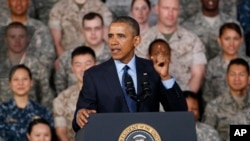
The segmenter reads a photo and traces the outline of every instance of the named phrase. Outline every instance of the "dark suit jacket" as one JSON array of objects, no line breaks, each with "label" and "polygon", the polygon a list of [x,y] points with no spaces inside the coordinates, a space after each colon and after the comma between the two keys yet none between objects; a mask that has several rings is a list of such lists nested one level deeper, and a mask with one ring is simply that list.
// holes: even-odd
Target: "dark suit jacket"
[{"label": "dark suit jacket", "polygon": [[[79,130],[79,127],[76,122],[76,114],[78,110],[84,108],[91,109],[95,109],[99,113],[124,112],[129,112],[129,111],[123,92],[118,76],[114,61],[115,60],[111,59],[97,66],[95,66],[86,71],[84,75],[83,85],[84,85],[79,95],[76,109],[75,114],[72,125],[75,131]],[[174,84],[173,88],[169,89],[165,89],[158,74],[154,69],[152,62],[148,60],[136,57],[136,61],[137,79],[137,88],[139,95],[142,90],[142,81],[143,73],[147,73],[151,89],[151,95],[146,100],[142,102],[139,111],[142,112],[155,112],[159,111],[159,102],[161,102],[163,106],[165,111],[186,111],[187,109],[186,101],[177,83]]]}]

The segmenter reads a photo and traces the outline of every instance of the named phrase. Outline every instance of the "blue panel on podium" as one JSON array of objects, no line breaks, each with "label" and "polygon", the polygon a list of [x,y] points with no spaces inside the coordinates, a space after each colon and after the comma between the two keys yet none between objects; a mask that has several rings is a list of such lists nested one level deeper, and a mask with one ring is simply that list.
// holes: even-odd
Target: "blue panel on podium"
[{"label": "blue panel on podium", "polygon": [[88,124],[82,129],[78,131],[76,137],[76,141],[102,141],[100,140],[109,141],[138,141],[136,140],[145,141],[197,141],[196,136],[195,127],[195,123],[193,113],[187,112],[151,112],[149,113],[105,113],[94,114],[90,116]]}]

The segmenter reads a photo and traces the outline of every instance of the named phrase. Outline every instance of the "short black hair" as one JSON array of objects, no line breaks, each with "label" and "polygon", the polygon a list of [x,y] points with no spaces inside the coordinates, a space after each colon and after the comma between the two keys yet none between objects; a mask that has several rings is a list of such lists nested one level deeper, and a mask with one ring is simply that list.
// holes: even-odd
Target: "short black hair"
[{"label": "short black hair", "polygon": [[231,66],[234,65],[240,65],[244,66],[247,71],[248,74],[250,74],[250,72],[249,65],[247,61],[241,58],[238,58],[231,60],[227,68],[227,73],[228,73]]},{"label": "short black hair", "polygon": [[26,65],[22,64],[18,64],[18,65],[13,66],[10,71],[9,74],[9,81],[11,81],[11,77],[12,78],[14,73],[19,69],[23,69],[27,71],[30,78],[32,81],[32,75],[31,71]]},{"label": "short black hair", "polygon": [[236,24],[238,23],[231,22],[227,22],[229,23],[224,23],[220,28],[219,32],[219,36],[221,37],[223,33],[226,29],[230,29],[235,31],[236,32],[241,36],[239,37],[242,37],[242,33],[240,25]]},{"label": "short black hair", "polygon": [[34,126],[38,124],[43,124],[47,125],[50,129],[51,131],[51,126],[48,121],[45,120],[45,119],[38,117],[40,118],[36,118],[32,120],[29,124],[27,129],[27,133],[30,134],[31,133]]},{"label": "short black hair", "polygon": [[11,22],[10,25],[9,23],[5,29],[5,36],[7,36],[8,31],[13,28],[19,28],[23,29],[26,33],[28,36],[28,30],[26,26],[19,22]]},{"label": "short black hair", "polygon": [[170,54],[171,50],[170,46],[165,40],[161,39],[156,39],[149,44],[148,54],[151,55],[152,54],[152,50],[153,46],[157,43],[161,43],[165,44],[167,49],[169,52]]},{"label": "short black hair", "polygon": [[102,16],[98,13],[94,12],[91,12],[87,13],[87,14],[83,16],[82,23],[82,25],[84,25],[84,21],[87,20],[92,20],[97,17],[100,18],[102,26],[104,25],[104,21]]},{"label": "short black hair", "polygon": [[72,61],[75,56],[89,54],[93,57],[94,61],[96,61],[96,56],[94,50],[87,46],[78,46],[80,47],[76,47],[71,54],[71,59]]},{"label": "short black hair", "polygon": [[55,130],[50,124],[48,121],[43,118],[39,117],[35,118],[29,123],[26,133],[30,135],[32,131],[34,126],[38,124],[43,124],[48,126],[50,130],[51,136],[51,140],[53,141],[57,141],[58,139],[56,135]]},{"label": "short black hair", "polygon": [[138,22],[133,18],[129,16],[120,16],[118,17],[111,22],[111,24],[114,23],[124,23],[130,26],[132,29],[135,35],[135,36],[139,36],[140,34],[140,28]]}]

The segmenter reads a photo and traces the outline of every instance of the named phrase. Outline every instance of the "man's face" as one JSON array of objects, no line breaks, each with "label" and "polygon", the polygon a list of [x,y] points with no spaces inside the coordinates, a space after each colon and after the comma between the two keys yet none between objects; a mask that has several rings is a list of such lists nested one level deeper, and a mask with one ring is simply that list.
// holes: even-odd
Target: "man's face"
[{"label": "man's face", "polygon": [[25,16],[27,13],[29,5],[29,0],[8,0],[8,5],[10,9],[10,11],[12,15],[21,16]]},{"label": "man's face", "polygon": [[193,112],[194,113],[194,117],[196,121],[199,119],[199,106],[198,101],[194,99],[189,97],[190,98],[186,98],[187,106],[188,106],[188,110],[189,112]]},{"label": "man's face", "polygon": [[152,47],[151,53],[149,57],[150,60],[151,57],[158,58],[155,56],[161,55],[167,57],[167,61],[168,59],[170,63],[171,54],[170,56],[170,49],[166,46],[167,45],[161,42],[157,42],[159,43],[155,43]]},{"label": "man's face", "polygon": [[86,70],[95,65],[95,61],[93,57],[89,54],[83,54],[81,55],[77,55],[73,57],[72,64],[71,63],[72,70],[76,77],[78,81],[82,83],[83,82],[83,78],[85,70]]},{"label": "man's face", "polygon": [[219,0],[201,0],[202,8],[207,11],[211,11],[218,10],[219,6]]},{"label": "man's face", "polygon": [[159,22],[165,26],[170,28],[176,26],[178,21],[179,11],[179,0],[159,0],[156,8],[156,11],[158,15],[159,21],[157,22]]},{"label": "man's face", "polygon": [[140,36],[136,36],[132,28],[128,24],[124,23],[112,23],[109,28],[108,39],[109,46],[111,53],[112,56],[114,60],[119,60],[124,63],[127,64],[132,58],[134,54],[135,47],[140,43]]},{"label": "man's face", "polygon": [[226,77],[227,82],[231,90],[236,91],[242,91],[246,89],[248,85],[249,79],[249,75],[246,69],[243,65],[242,65],[235,64],[231,65],[227,74]]},{"label": "man's face", "polygon": [[14,53],[23,53],[25,51],[28,44],[28,37],[27,33],[24,29],[20,28],[10,28],[7,32],[5,39],[5,41],[8,47],[8,50]]},{"label": "man's face", "polygon": [[95,17],[94,19],[90,20],[84,20],[83,23],[83,35],[85,39],[86,44],[91,47],[92,46],[96,46],[102,43],[103,39],[103,33],[104,35],[103,30],[104,30],[103,27],[101,20],[99,17]]}]

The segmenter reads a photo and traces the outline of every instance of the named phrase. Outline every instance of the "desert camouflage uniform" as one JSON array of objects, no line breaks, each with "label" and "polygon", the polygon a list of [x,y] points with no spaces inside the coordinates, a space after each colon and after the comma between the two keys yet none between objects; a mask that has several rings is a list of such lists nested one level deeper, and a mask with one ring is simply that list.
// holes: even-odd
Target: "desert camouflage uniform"
[{"label": "desert camouflage uniform", "polygon": [[219,30],[221,26],[222,25],[227,22],[236,22],[237,24],[237,21],[231,18],[227,15],[223,13],[222,12],[218,14],[215,21],[212,26],[209,23],[205,18],[201,11],[194,16],[189,19],[182,24],[183,26],[196,34],[203,42],[206,48],[206,56],[209,61],[211,59],[218,55],[221,50],[217,41],[217,39],[219,35]]},{"label": "desert camouflage uniform", "polygon": [[[27,54],[33,56],[34,56],[39,59],[40,62],[50,70],[52,69],[55,57],[55,47],[54,49],[52,38],[49,29],[41,22],[37,20],[30,18],[28,18],[28,19],[25,25],[26,25],[28,29],[30,42],[29,43],[27,49]],[[3,39],[4,39],[5,34],[4,36],[6,26],[12,22],[10,18],[6,18],[8,19],[1,19],[0,22],[1,31],[0,32],[0,44],[5,46],[6,49],[6,46]]]},{"label": "desert camouflage uniform", "polygon": [[[76,83],[77,81],[77,80],[73,72],[72,73],[71,64],[71,54],[75,48],[71,48],[73,49],[68,50],[62,54],[59,58],[59,69],[56,71],[55,76],[55,80],[54,78],[56,90],[57,94],[64,90],[68,87]],[[101,63],[107,60],[111,57],[110,51],[106,42],[99,53],[94,53],[96,54],[96,58],[97,64]]]},{"label": "desert camouflage uniform", "polygon": [[[171,75],[175,77],[177,82],[183,91],[184,90],[191,90],[188,85],[189,81],[191,78],[191,69],[192,65],[197,64],[206,64],[207,62],[205,54],[205,48],[203,44],[197,36],[191,32],[180,26],[178,26],[177,29],[172,36],[168,42],[170,44],[171,52],[171,62],[169,67],[169,71]],[[158,30],[157,26],[153,26],[142,38],[142,41],[136,49],[136,55],[143,58],[147,58],[149,45],[153,40],[158,39],[162,39],[166,40],[162,33]]]},{"label": "desert camouflage uniform", "polygon": [[17,107],[17,106],[14,99],[10,99],[10,100],[0,105],[0,136],[6,141],[27,141],[26,132],[27,134],[27,129],[29,124],[34,118],[38,118],[39,117],[44,119],[48,121],[52,127],[54,125],[52,113],[47,109],[39,104],[31,100],[29,100],[27,105],[25,108],[21,108]]},{"label": "desert camouflage uniform", "polygon": [[[35,57],[29,56],[25,56],[19,63],[19,64],[23,64],[30,68],[32,74],[33,80],[33,85],[30,91],[29,96],[30,98],[48,108],[52,109],[52,99],[54,98],[54,94],[49,85],[49,76],[48,71]],[[0,70],[0,91],[1,95],[0,96],[0,103],[1,103],[8,100],[13,97],[12,91],[9,87],[9,73],[12,67],[14,66],[9,59],[6,54],[5,55],[0,57],[0,64],[2,64]]]},{"label": "desert camouflage uniform", "polygon": [[205,110],[203,117],[204,123],[208,124],[215,128],[219,133],[223,141],[226,141],[228,137],[229,124],[230,125],[232,120],[232,116],[233,117],[239,112],[245,109],[249,109],[250,107],[250,100],[249,91],[248,93],[240,103],[237,103],[235,99],[231,94],[231,93],[227,91],[226,93],[226,91],[218,97],[207,104]]},{"label": "desert camouflage uniform", "polygon": [[69,141],[74,141],[75,137],[75,133],[72,127],[72,121],[74,116],[75,108],[76,110],[76,105],[78,98],[80,90],[78,84],[76,84],[69,87],[65,90],[63,91],[54,99],[53,104],[53,113],[55,125],[55,128],[60,127],[67,127],[67,133]]},{"label": "desert camouflage uniform", "polygon": [[[217,97],[229,89],[227,83],[225,79],[228,65],[229,64],[229,60],[228,62],[223,59],[221,53],[214,58],[208,62],[206,70],[204,87],[203,96],[203,98],[205,102],[209,102]],[[245,56],[239,56],[243,59],[245,59],[250,65],[250,58]]]},{"label": "desert camouflage uniform", "polygon": [[62,0],[55,4],[52,9],[50,13],[49,25],[50,29],[52,29],[61,30],[62,34],[62,38],[61,43],[64,49],[68,49],[73,48],[80,44],[84,44],[84,38],[82,34],[82,19],[84,15],[90,12],[96,12],[103,16],[104,24],[107,26],[111,23],[112,19],[112,14],[106,6],[99,0],[86,0],[86,2],[80,10],[76,3],[72,0],[64,1]]},{"label": "desert camouflage uniform", "polygon": [[199,122],[196,122],[196,129],[197,141],[221,141],[220,137],[218,133],[214,128],[209,125]]}]

